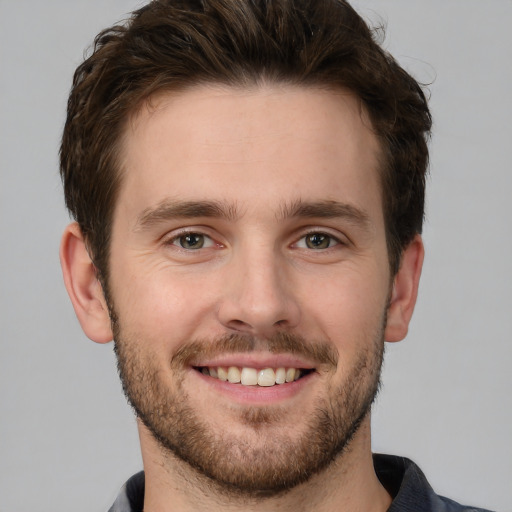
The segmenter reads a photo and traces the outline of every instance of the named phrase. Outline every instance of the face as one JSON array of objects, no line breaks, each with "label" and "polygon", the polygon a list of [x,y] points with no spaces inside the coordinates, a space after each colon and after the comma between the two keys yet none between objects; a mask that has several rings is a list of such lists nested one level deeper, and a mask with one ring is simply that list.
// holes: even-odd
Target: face
[{"label": "face", "polygon": [[125,391],[150,434],[173,460],[180,460],[227,489],[254,494],[274,494],[294,486],[331,464],[344,450],[366,416],[378,386],[390,282],[378,171],[378,144],[357,101],[347,93],[278,86],[239,90],[210,86],[156,98],[129,123],[124,139],[123,182],[113,220],[109,289],[118,358]]}]

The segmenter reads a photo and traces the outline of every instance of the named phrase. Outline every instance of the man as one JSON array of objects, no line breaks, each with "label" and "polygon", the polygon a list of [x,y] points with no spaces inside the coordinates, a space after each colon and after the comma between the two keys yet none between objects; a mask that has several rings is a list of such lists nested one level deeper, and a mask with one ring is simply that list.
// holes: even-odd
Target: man
[{"label": "man", "polygon": [[345,1],[161,0],[139,9],[125,25],[109,28],[97,36],[94,53],[76,70],[61,149],[61,170],[68,207],[76,220],[64,233],[60,252],[65,282],[82,328],[93,341],[105,343],[113,339],[124,390],[137,415],[145,471],[129,480],[111,511],[227,510],[472,510],[436,495],[412,461],[388,456],[371,456],[370,408],[378,390],[384,343],[404,339],[415,304],[424,253],[421,236],[430,116],[422,89],[373,39],[372,32]]}]

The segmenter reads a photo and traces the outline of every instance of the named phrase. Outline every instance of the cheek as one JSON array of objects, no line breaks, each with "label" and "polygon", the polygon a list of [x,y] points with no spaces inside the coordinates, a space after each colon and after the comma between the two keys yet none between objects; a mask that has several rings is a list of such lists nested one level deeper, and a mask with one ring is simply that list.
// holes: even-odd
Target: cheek
[{"label": "cheek", "polygon": [[116,287],[117,293],[113,293],[114,304],[119,318],[119,322],[124,332],[144,339],[145,343],[164,344],[171,348],[183,341],[197,336],[202,320],[207,317],[207,311],[212,309],[208,295],[200,292],[206,284],[198,279],[176,274],[165,268],[147,268],[143,271],[136,269],[129,273],[118,272],[119,279],[115,283],[122,283]]},{"label": "cheek", "polygon": [[327,279],[310,283],[309,289],[314,291],[307,294],[307,298],[302,298],[304,318],[310,318],[320,327],[321,333],[337,345],[338,350],[350,350],[351,346],[360,344],[362,340],[373,338],[376,331],[381,328],[383,317],[385,313],[389,291],[387,274],[376,267],[366,267],[366,269],[345,269]]}]

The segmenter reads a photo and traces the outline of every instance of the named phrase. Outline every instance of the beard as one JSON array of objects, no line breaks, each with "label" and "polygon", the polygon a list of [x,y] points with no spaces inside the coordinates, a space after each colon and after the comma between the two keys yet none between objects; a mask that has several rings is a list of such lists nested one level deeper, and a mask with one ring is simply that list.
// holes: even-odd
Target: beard
[{"label": "beard", "polygon": [[284,407],[245,406],[226,411],[244,428],[236,432],[215,425],[193,405],[189,395],[183,387],[184,376],[193,358],[229,353],[251,352],[257,347],[276,353],[295,353],[336,370],[338,353],[329,342],[310,342],[299,336],[287,333],[277,333],[271,338],[262,341],[246,335],[230,335],[211,340],[198,340],[185,344],[176,352],[167,368],[163,372],[156,359],[143,351],[144,338],[123,333],[112,307],[111,314],[119,373],[125,395],[137,415],[167,456],[176,457],[204,477],[212,490],[234,497],[249,499],[277,496],[305,482],[325,469],[342,455],[369,412],[379,389],[384,347],[383,336],[385,321],[381,321],[376,332],[366,334],[359,346],[366,347],[360,351],[355,362],[347,372],[342,384],[330,387],[327,393],[316,400],[313,412],[301,417],[301,434],[292,436],[287,431],[288,423],[282,424],[288,410]]}]

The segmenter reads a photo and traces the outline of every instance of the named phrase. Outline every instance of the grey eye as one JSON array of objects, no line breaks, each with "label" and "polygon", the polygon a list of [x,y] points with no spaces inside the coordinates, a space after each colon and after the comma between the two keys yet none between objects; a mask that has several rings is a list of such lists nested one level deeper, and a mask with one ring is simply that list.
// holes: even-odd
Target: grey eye
[{"label": "grey eye", "polygon": [[178,245],[183,248],[189,250],[200,249],[204,247],[205,243],[205,235],[197,233],[188,233],[179,237],[175,241],[175,245]]},{"label": "grey eye", "polygon": [[322,233],[312,233],[305,236],[305,242],[306,246],[310,249],[325,249],[330,247],[335,241],[332,237],[326,234]]}]

